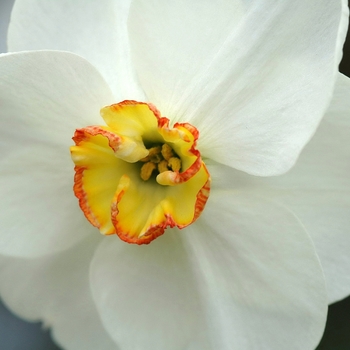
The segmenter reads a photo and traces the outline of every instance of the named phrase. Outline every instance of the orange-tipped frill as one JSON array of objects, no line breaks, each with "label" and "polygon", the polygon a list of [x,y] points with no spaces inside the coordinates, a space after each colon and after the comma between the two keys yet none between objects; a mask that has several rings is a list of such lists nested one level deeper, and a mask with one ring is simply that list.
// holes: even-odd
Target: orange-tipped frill
[{"label": "orange-tipped frill", "polygon": [[161,116],[158,110],[150,104],[133,101],[125,101],[103,108],[100,113],[108,126],[90,126],[76,131],[73,139],[76,145],[71,147],[71,153],[75,166],[74,192],[87,219],[105,235],[115,234],[128,243],[146,244],[163,234],[167,227],[176,227],[183,228],[194,222],[200,215],[204,208],[210,192],[210,176],[199,152],[195,147],[199,135],[196,128],[186,123],[177,123],[171,129],[168,119]]}]

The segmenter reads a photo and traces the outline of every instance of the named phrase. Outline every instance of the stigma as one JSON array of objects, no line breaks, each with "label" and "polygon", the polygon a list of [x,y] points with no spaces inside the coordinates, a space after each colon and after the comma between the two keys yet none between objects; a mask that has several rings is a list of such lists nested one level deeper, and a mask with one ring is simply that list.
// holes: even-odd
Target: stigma
[{"label": "stigma", "polygon": [[210,176],[199,152],[195,147],[200,133],[195,127],[187,123],[177,123],[171,128],[169,119],[162,117],[159,111],[151,104],[127,100],[101,109],[101,115],[107,125],[101,126],[89,126],[76,130],[73,139],[76,145],[71,147],[71,154],[75,167],[74,185],[73,189],[80,207],[88,221],[106,235],[115,234],[128,243],[147,244],[164,233],[167,227],[177,227],[181,229],[191,224],[201,215],[210,193]]}]

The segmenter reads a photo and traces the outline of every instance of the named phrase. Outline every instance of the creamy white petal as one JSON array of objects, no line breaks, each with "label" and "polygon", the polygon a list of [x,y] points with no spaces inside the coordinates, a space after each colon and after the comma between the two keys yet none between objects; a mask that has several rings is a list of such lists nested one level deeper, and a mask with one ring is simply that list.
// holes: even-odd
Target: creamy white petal
[{"label": "creamy white petal", "polygon": [[199,144],[202,154],[219,162],[256,175],[275,175],[287,171],[295,162],[302,148],[312,135],[325,111],[330,100],[342,46],[346,34],[348,9],[346,1],[312,0],[279,1],[275,0],[261,1],[226,0],[214,1],[190,1],[182,0],[170,3],[159,0],[146,1],[136,0],[131,7],[129,23],[133,57],[140,80],[149,100],[172,120],[193,123],[201,133]]},{"label": "creamy white petal", "polygon": [[73,144],[72,137],[76,128],[103,122],[99,112],[100,108],[111,103],[113,99],[112,94],[99,73],[85,60],[72,54],[59,52],[28,52],[0,56],[0,117],[1,121],[0,138],[1,155],[0,160],[0,220],[1,224],[0,237],[0,253],[7,255],[22,256],[35,256],[65,249],[87,235],[90,227],[80,210],[72,189],[74,173],[74,165],[70,158],[69,147]]},{"label": "creamy white petal", "polygon": [[91,265],[91,286],[96,304],[105,328],[109,331],[110,335],[123,350],[151,350],[206,349],[205,342],[201,343],[200,338],[206,338],[206,330],[203,326],[203,316],[200,305],[199,294],[191,269],[189,258],[184,249],[181,241],[180,234],[177,230],[168,230],[165,234],[146,246],[129,245],[120,241],[114,236],[105,239],[100,246],[95,255]]},{"label": "creamy white petal", "polygon": [[56,342],[66,350],[118,350],[119,348],[109,337],[102,325],[91,295],[89,284],[89,264],[95,248],[100,240],[101,236],[97,234],[81,242],[78,246],[61,253],[45,257],[29,259],[0,256],[0,294],[4,301],[16,315],[30,321],[43,321],[44,326],[52,327],[52,335]]},{"label": "creamy white petal", "polygon": [[[339,74],[333,100],[328,111],[315,136],[302,154],[296,166],[292,171],[281,178],[275,195],[292,209],[302,221],[313,239],[325,273],[330,302],[338,301],[350,294],[350,160],[350,79]],[[279,190],[282,186],[293,189],[287,192]]]},{"label": "creamy white petal", "polygon": [[287,350],[313,350],[322,336],[327,314],[327,300],[324,280],[320,265],[310,238],[293,215],[278,205],[263,199],[242,192],[213,192],[209,200],[208,206],[196,224],[189,227],[184,235],[189,245],[191,254],[196,264],[196,273],[198,284],[206,311],[207,331],[211,337],[212,349]]},{"label": "creamy white petal", "polygon": [[66,0],[49,1],[45,0],[17,0],[14,6],[9,27],[8,42],[9,51],[15,51],[49,49],[69,51],[81,55],[97,67],[113,90],[117,102],[126,99],[143,99],[143,93],[136,82],[130,60],[129,44],[126,24],[131,0],[106,0],[94,1],[76,0],[72,1]]},{"label": "creamy white petal", "polygon": [[334,302],[350,295],[350,176],[350,79],[339,74],[333,99],[326,115],[314,137],[302,153],[295,167],[288,173],[280,177],[268,178],[255,177],[218,165],[209,165],[209,170],[213,178],[213,186],[224,189],[228,186],[249,192],[253,192],[265,197],[280,201],[294,212],[302,221],[312,238],[321,261],[326,278],[329,302]]},{"label": "creamy white petal", "polygon": [[199,221],[182,231],[170,230],[147,246],[126,245],[111,238],[102,242],[94,257],[91,267],[91,284],[95,301],[105,327],[122,349],[244,349],[248,350],[313,349],[322,335],[327,311],[327,300],[323,276],[311,241],[295,217],[280,207],[258,198],[244,197],[237,193],[213,194],[207,207]]},{"label": "creamy white petal", "polygon": [[331,303],[342,299],[350,295],[350,259],[349,255],[350,247],[350,190],[344,191],[322,190],[324,191],[306,190],[304,189],[299,191],[289,191],[285,193],[275,193],[271,195],[284,204],[294,212],[302,222],[310,234],[313,240],[325,274],[329,301]]}]

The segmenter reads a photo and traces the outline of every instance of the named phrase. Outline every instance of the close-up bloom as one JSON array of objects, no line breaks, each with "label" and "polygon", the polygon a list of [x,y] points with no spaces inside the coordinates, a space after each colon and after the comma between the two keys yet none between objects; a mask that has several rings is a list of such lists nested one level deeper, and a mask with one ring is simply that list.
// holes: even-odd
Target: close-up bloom
[{"label": "close-up bloom", "polygon": [[17,0],[13,8],[8,33],[8,53],[0,54],[0,143],[2,156],[0,160],[0,296],[11,311],[28,321],[40,321],[51,330],[53,339],[62,349],[75,350],[148,350],[208,350],[225,349],[315,350],[324,332],[328,305],[350,295],[350,217],[349,79],[337,72],[348,25],[348,5],[343,0],[252,0],[189,1],[139,0],[68,1]]}]

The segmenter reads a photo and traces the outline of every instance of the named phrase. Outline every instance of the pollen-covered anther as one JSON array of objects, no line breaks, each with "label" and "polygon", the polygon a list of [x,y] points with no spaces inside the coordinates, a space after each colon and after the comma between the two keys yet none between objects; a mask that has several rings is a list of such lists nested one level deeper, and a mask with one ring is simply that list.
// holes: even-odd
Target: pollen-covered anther
[{"label": "pollen-covered anther", "polygon": [[175,155],[177,154],[173,150],[168,144],[164,143],[163,145],[157,145],[152,147],[148,149],[149,155],[139,160],[144,163],[141,168],[140,175],[141,179],[145,181],[150,179],[154,170],[157,170],[159,174],[168,171],[180,172],[181,168],[181,159]]},{"label": "pollen-covered anther", "polygon": [[179,158],[175,157],[171,157],[168,161],[168,166],[174,171],[180,171],[181,167],[181,160]]},{"label": "pollen-covered anther", "polygon": [[163,159],[161,155],[161,146],[155,146],[153,147],[152,147],[148,150],[149,152],[148,156],[139,160],[142,162],[146,162],[151,161],[154,163],[158,163]]},{"label": "pollen-covered anther", "polygon": [[168,162],[166,160],[162,160],[158,165],[158,169],[159,173],[161,173],[169,170],[168,167]]},{"label": "pollen-covered anther", "polygon": [[145,181],[149,180],[153,172],[153,171],[157,169],[157,167],[156,163],[154,163],[150,161],[150,162],[145,163],[141,168],[140,175],[141,179]]},{"label": "pollen-covered anther", "polygon": [[169,161],[170,158],[174,157],[174,153],[171,147],[167,144],[163,144],[161,149],[161,153],[164,159],[168,161]]}]

